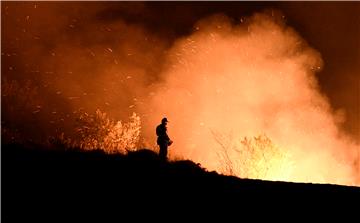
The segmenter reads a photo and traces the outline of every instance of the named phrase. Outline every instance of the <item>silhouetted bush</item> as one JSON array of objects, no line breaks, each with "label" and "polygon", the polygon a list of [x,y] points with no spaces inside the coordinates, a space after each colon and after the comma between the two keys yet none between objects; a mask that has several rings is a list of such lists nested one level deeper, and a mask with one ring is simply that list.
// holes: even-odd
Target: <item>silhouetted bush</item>
[{"label": "silhouetted bush", "polygon": [[220,165],[223,168],[221,173],[238,176],[244,178],[274,180],[282,180],[286,181],[290,175],[292,170],[293,164],[289,153],[276,145],[264,134],[256,137],[250,138],[245,137],[242,139],[235,138],[231,135],[224,135],[219,133],[213,132],[214,139],[220,147],[218,154]]},{"label": "silhouetted bush", "polygon": [[109,118],[106,113],[98,109],[94,114],[89,114],[83,111],[79,111],[79,117],[76,123],[76,135],[72,138],[67,138],[62,134],[54,141],[58,141],[70,147],[78,147],[85,150],[89,150],[100,149],[110,154],[117,153],[124,153],[127,151],[136,151],[139,142],[141,125],[140,117],[133,113],[128,123],[123,123],[120,121],[115,121]]}]

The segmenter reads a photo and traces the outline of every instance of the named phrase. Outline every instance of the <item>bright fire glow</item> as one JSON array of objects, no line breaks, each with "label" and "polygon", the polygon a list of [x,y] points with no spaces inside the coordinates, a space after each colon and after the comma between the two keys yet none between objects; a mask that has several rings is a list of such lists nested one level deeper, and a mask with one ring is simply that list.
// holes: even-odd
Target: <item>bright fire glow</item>
[{"label": "bright fire glow", "polygon": [[[126,20],[120,12],[127,16],[132,7],[119,7],[119,17],[111,19],[98,19],[109,7],[101,4],[63,3],[49,3],[15,2],[5,2],[2,8],[3,25],[2,48],[2,140],[27,139],[42,143],[55,135],[74,139],[68,142],[90,150],[99,147],[110,153],[126,151],[122,147],[139,148],[138,143],[150,147],[156,146],[155,129],[164,115],[169,119],[168,132],[174,143],[169,150],[171,158],[186,158],[200,163],[208,169],[242,177],[289,181],[335,183],[349,185],[360,185],[360,146],[341,131],[339,127],[345,119],[341,114],[333,111],[326,97],[321,93],[315,74],[322,69],[323,63],[320,53],[310,47],[297,32],[285,24],[282,14],[274,11],[232,21],[225,16],[219,15],[203,19],[195,24],[193,33],[175,40],[159,31],[140,23]],[[147,10],[140,5],[137,10]],[[84,116],[79,111],[89,114]]]},{"label": "bright fire glow", "polygon": [[[242,24],[234,25],[224,16],[216,16],[199,22],[193,34],[178,41],[170,52],[166,71],[162,75],[164,81],[155,87],[155,94],[151,96],[151,105],[147,104],[147,108],[152,108],[152,116],[147,126],[155,126],[164,114],[170,119],[169,132],[175,143],[170,150],[172,155],[189,158],[199,162],[208,168],[222,171],[226,169],[224,161],[220,161],[217,154],[221,151],[228,150],[228,162],[232,163],[234,173],[241,176],[238,164],[243,163],[260,167],[256,173],[246,175],[241,177],[257,177],[274,180],[310,182],[326,182],[351,185],[355,183],[353,164],[355,152],[359,147],[349,141],[338,130],[336,117],[332,116],[331,109],[324,95],[320,95],[315,74],[321,68],[322,61],[319,53],[309,47],[303,39],[291,28],[284,25],[280,19],[264,14],[257,14]],[[268,162],[264,163],[258,158],[248,161],[249,156],[245,156],[233,151],[233,144],[246,137],[256,137],[262,133],[269,137],[279,149],[271,151],[270,147],[256,145],[259,155],[268,156]],[[231,135],[231,139],[223,149],[214,138],[214,131],[220,134]],[[153,130],[149,130],[149,135],[153,134]],[[263,174],[269,170],[272,174]]]}]

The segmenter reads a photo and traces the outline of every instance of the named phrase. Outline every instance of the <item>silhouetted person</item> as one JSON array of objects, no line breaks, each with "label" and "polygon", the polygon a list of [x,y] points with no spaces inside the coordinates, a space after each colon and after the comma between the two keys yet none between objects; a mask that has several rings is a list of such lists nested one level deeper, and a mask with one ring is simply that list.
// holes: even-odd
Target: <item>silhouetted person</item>
[{"label": "silhouetted person", "polygon": [[167,154],[168,146],[170,146],[173,142],[169,137],[167,134],[167,122],[168,122],[167,118],[163,118],[160,125],[158,125],[156,129],[156,133],[158,137],[157,140],[157,144],[159,145],[160,149],[159,155],[162,160],[167,160]]}]

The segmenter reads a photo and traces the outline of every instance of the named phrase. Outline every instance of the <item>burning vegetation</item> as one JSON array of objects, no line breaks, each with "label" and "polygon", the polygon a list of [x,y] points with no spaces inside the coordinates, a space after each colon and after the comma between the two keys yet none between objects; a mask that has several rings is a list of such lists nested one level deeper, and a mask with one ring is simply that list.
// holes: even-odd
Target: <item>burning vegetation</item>
[{"label": "burning vegetation", "polygon": [[108,117],[107,114],[98,109],[93,115],[87,113],[82,111],[79,112],[79,117],[76,122],[77,127],[75,135],[71,138],[66,138],[63,133],[58,138],[54,138],[61,144],[69,148],[80,148],[86,150],[93,150],[100,149],[110,154],[119,153],[124,153],[127,151],[136,151],[139,147],[140,130],[141,126],[140,117],[133,113],[128,123],[123,123],[120,121],[115,122]]},{"label": "burning vegetation", "polygon": [[221,172],[226,174],[238,176],[245,178],[254,179],[274,180],[285,181],[296,181],[296,179],[292,179],[292,173],[294,164],[288,151],[282,149],[277,146],[265,135],[261,135],[251,138],[244,137],[243,139],[238,139],[231,135],[223,135],[219,133],[213,133],[214,138],[220,147],[218,154],[218,159],[220,164]]},{"label": "burning vegetation", "polygon": [[[21,142],[49,143],[88,150],[101,149],[108,153],[123,153],[136,150],[144,146],[155,150],[155,127],[164,115],[170,119],[169,134],[175,143],[169,150],[171,157],[184,157],[200,163],[208,169],[245,178],[307,182],[333,183],[359,186],[359,145],[339,128],[345,117],[333,111],[325,95],[321,94],[315,74],[321,70],[324,63],[319,52],[315,50],[292,28],[287,25],[283,14],[275,9],[234,20],[222,14],[204,18],[196,23],[192,33],[172,41],[137,24],[128,22],[121,18],[114,20],[94,20],[102,9],[97,3],[90,4],[86,10],[76,4],[58,3],[3,3],[2,11],[7,21],[2,20],[4,32],[2,58],[2,143]],[[63,10],[68,13],[62,17]]]}]

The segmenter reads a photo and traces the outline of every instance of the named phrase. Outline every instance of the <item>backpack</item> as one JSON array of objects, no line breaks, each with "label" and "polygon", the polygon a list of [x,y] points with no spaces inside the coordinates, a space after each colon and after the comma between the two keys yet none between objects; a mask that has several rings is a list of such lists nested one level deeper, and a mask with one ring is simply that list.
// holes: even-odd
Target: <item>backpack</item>
[{"label": "backpack", "polygon": [[161,125],[158,125],[156,129],[156,135],[159,136],[161,135]]}]

